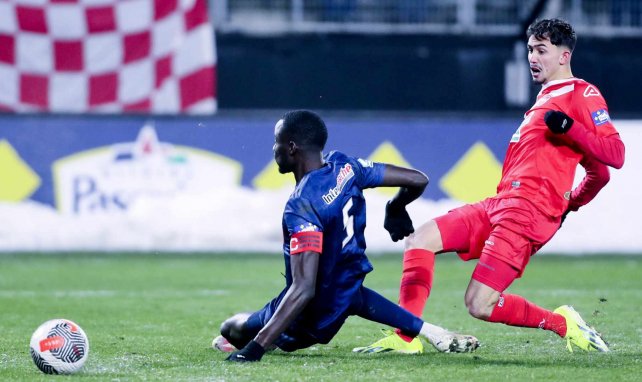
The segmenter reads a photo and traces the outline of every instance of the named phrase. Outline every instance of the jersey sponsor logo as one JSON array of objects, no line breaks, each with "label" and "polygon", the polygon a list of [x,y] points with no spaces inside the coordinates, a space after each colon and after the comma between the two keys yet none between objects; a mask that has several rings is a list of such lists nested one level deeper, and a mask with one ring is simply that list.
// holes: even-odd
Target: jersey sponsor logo
[{"label": "jersey sponsor logo", "polygon": [[295,233],[291,236],[290,243],[290,254],[293,255],[308,251],[312,251],[322,253],[323,233],[318,231],[313,232],[301,232]]},{"label": "jersey sponsor logo", "polygon": [[591,113],[591,116],[594,123],[597,126],[601,125],[610,121],[610,119],[609,115],[607,111],[603,109],[601,109]]},{"label": "jersey sponsor logo", "polygon": [[364,167],[373,167],[373,163],[372,161],[360,158],[357,158],[358,162]]},{"label": "jersey sponsor logo", "polygon": [[322,198],[325,203],[329,205],[340,195],[343,189],[349,180],[354,177],[354,171],[351,164],[347,163],[340,170],[336,180],[337,182],[335,186],[328,191],[328,193],[323,195]]},{"label": "jersey sponsor logo", "polygon": [[585,90],[583,94],[584,97],[599,96],[600,96],[600,94],[598,90],[594,87],[592,86],[588,86]]}]

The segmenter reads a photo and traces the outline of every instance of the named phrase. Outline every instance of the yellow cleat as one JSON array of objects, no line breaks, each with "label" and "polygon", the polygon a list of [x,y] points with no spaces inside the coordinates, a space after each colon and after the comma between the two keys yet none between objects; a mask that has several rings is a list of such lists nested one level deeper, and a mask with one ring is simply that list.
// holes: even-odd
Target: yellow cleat
[{"label": "yellow cleat", "polygon": [[567,347],[570,352],[573,352],[572,344],[583,350],[588,351],[608,352],[609,350],[608,344],[604,341],[599,333],[593,328],[588,325],[575,310],[572,306],[567,305],[563,305],[554,310],[554,312],[563,316],[566,320],[567,328],[567,332],[564,338],[567,339]]},{"label": "yellow cleat", "polygon": [[415,338],[409,343],[404,340],[392,330],[382,329],[382,332],[385,337],[366,347],[358,347],[353,349],[353,352],[358,353],[365,353],[369,354],[380,353],[418,354],[423,353],[423,345],[419,338]]}]

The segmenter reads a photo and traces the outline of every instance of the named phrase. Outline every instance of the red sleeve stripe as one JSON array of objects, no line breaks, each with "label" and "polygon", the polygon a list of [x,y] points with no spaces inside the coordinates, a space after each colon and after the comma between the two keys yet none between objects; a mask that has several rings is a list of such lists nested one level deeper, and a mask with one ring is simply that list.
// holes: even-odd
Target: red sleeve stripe
[{"label": "red sleeve stripe", "polygon": [[293,255],[308,251],[312,251],[322,253],[323,232],[312,231],[310,232],[302,232],[296,233],[291,236],[290,243],[290,254]]}]

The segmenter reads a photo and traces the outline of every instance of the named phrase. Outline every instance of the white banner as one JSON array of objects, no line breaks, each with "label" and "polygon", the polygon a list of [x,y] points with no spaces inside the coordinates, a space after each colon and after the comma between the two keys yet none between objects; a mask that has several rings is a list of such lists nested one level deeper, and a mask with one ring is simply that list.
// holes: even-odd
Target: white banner
[{"label": "white banner", "polygon": [[[262,251],[279,252],[282,244],[281,214],[291,189],[286,187],[280,191],[257,191],[238,185],[235,166],[232,162],[227,169],[212,159],[193,154],[190,160],[196,167],[176,171],[189,171],[191,177],[207,177],[214,173],[229,177],[228,185],[209,192],[195,191],[209,188],[186,188],[179,194],[172,192],[151,193],[141,188],[126,210],[111,214],[71,214],[37,202],[0,203],[0,251],[70,251],[79,250],[114,251],[176,251],[180,252],[201,251]],[[590,204],[569,215],[563,227],[540,252],[574,254],[617,253],[642,254],[642,238],[639,218],[642,214],[642,204],[637,203],[642,182],[642,121],[616,121],[616,125],[626,146],[626,161],[622,170],[611,170],[611,181]],[[389,196],[376,190],[367,190],[368,215],[366,237],[369,253],[388,251],[403,252],[403,243],[392,243],[383,227],[384,206]],[[410,204],[409,211],[416,227],[428,220],[462,204],[450,199],[437,202],[423,199]],[[107,172],[96,172],[94,182],[95,187],[116,188],[118,183],[111,180]],[[80,208],[90,208],[92,198],[81,199],[89,195],[90,188],[87,183],[80,191],[76,206]],[[578,171],[576,183],[582,178],[584,172]],[[141,131],[140,143],[148,132]],[[152,144],[159,144],[154,137],[150,137]],[[174,187],[180,187],[175,183],[169,183]],[[63,167],[61,178],[64,184]]]}]

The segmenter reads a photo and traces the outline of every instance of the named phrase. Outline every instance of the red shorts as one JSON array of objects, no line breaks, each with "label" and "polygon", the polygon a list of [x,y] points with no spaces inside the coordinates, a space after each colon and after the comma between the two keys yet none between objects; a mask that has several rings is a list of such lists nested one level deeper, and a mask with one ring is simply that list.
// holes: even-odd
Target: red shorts
[{"label": "red shorts", "polygon": [[484,254],[508,264],[518,271],[517,277],[521,276],[531,256],[537,252],[545,243],[549,241],[558,229],[560,224],[560,218],[553,218],[540,211],[528,199],[518,198],[489,198],[482,201],[455,209],[444,215],[435,219],[441,234],[444,251],[456,251],[463,260],[478,259]]}]

